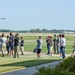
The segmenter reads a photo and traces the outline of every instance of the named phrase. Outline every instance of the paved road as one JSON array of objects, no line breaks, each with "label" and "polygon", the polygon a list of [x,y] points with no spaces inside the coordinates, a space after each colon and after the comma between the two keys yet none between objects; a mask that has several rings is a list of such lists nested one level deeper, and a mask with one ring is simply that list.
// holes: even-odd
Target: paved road
[{"label": "paved road", "polygon": [[36,71],[37,73],[36,67],[39,68],[43,66],[48,67],[50,65],[52,67],[56,65],[62,61],[56,61],[54,62],[53,62],[41,65],[37,66],[31,67],[28,68],[15,71],[5,73],[1,74],[0,75],[33,75]]}]

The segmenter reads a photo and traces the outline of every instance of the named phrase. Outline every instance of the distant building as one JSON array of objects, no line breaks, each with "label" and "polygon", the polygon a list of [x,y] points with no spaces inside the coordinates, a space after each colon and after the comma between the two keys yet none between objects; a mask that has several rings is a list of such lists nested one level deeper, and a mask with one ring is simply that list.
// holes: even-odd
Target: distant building
[{"label": "distant building", "polygon": [[64,31],[63,33],[70,34],[74,34],[74,32],[68,32]]}]

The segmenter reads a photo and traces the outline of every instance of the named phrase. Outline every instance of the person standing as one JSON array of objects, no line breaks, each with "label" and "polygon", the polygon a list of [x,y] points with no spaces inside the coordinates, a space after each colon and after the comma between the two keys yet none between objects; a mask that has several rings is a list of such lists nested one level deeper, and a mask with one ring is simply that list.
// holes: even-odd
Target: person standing
[{"label": "person standing", "polygon": [[42,39],[40,35],[39,38],[37,41],[37,58],[41,57],[40,56],[41,51],[42,47]]},{"label": "person standing", "polygon": [[66,41],[65,36],[66,35],[62,34],[62,39],[61,48],[62,54],[62,58],[65,58],[65,53]]},{"label": "person standing", "polygon": [[12,33],[10,33],[9,42],[9,55],[12,56],[13,56],[14,52],[13,54],[14,46],[14,37]]},{"label": "person standing", "polygon": [[4,57],[4,52],[6,48],[6,37],[4,37],[4,32],[2,35],[3,44],[2,45],[2,54],[3,52],[2,56]]},{"label": "person standing", "polygon": [[59,51],[60,59],[62,59],[62,52],[61,48],[62,44],[62,35],[60,33],[59,38],[59,45],[58,43],[59,47]]},{"label": "person standing", "polygon": [[19,38],[17,33],[14,38],[14,58],[16,58],[16,54],[17,54],[17,58],[19,58],[18,50],[19,48]]},{"label": "person standing", "polygon": [[3,41],[1,35],[0,38],[0,50],[2,53],[2,57],[4,57],[4,54],[2,48]]},{"label": "person standing", "polygon": [[59,54],[59,35],[57,35],[57,54]]},{"label": "person standing", "polygon": [[56,54],[57,44],[56,33],[54,36],[53,42],[54,40],[54,54]]},{"label": "person standing", "polygon": [[7,36],[6,47],[8,55],[9,55],[9,36]]},{"label": "person standing", "polygon": [[23,37],[21,37],[20,48],[21,54],[24,55],[24,41]]},{"label": "person standing", "polygon": [[48,36],[46,41],[47,45],[47,51],[48,49],[47,55],[50,55],[50,36]]},{"label": "person standing", "polygon": [[50,37],[50,53],[51,57],[53,53],[52,51],[53,47],[53,41],[51,35]]}]

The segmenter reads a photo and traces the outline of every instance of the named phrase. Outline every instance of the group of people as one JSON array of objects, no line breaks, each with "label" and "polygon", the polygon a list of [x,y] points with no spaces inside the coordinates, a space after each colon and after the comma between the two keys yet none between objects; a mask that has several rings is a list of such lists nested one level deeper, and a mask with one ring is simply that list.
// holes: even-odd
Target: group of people
[{"label": "group of people", "polygon": [[[64,34],[56,35],[55,33],[54,38],[53,40],[51,36],[48,36],[46,39],[47,47],[47,51],[48,49],[47,55],[51,55],[51,57],[53,53],[52,48],[53,46],[54,50],[54,54],[60,54],[60,58],[63,58],[61,59],[65,58],[65,52],[66,42],[65,35]],[[39,38],[37,41],[37,58],[40,57],[41,50],[42,48],[42,39],[40,35]]]},{"label": "group of people", "polygon": [[4,57],[4,53],[5,49],[6,49],[9,56],[16,58],[16,54],[18,59],[19,58],[19,54],[18,51],[20,47],[21,54],[24,55],[24,40],[22,36],[20,40],[19,35],[19,34],[12,35],[14,34],[10,33],[10,35],[6,37],[5,37],[3,32],[1,36],[0,34],[0,50],[2,53],[2,57]]},{"label": "group of people", "polygon": [[[4,51],[6,47],[7,51],[7,52],[9,56],[13,56],[15,59],[17,54],[17,58],[19,58],[19,54],[18,51],[20,47],[21,54],[24,55],[24,40],[22,36],[20,40],[19,35],[20,34],[15,34],[14,36],[11,32],[9,36],[7,36],[7,39],[4,35],[4,32],[0,37],[0,50],[2,53],[2,57],[4,57]],[[65,58],[65,52],[66,42],[65,35],[64,34],[56,35],[55,33],[54,38],[50,37],[52,36],[48,36],[46,39],[47,47],[47,51],[48,49],[47,55],[51,55],[51,57],[53,53],[56,54],[60,54],[60,58]],[[42,41],[43,43],[42,38],[40,35],[39,38],[37,41],[37,58],[41,57],[40,56],[41,51],[42,47]],[[52,51],[52,47],[53,49],[55,51]]]}]

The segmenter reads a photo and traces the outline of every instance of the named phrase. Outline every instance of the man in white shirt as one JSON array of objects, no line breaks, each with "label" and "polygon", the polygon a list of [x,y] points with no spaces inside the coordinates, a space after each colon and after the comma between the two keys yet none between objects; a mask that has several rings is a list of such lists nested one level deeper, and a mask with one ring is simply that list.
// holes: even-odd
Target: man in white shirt
[{"label": "man in white shirt", "polygon": [[61,47],[62,58],[65,58],[65,53],[66,41],[65,36],[66,35],[62,34],[62,38]]}]

